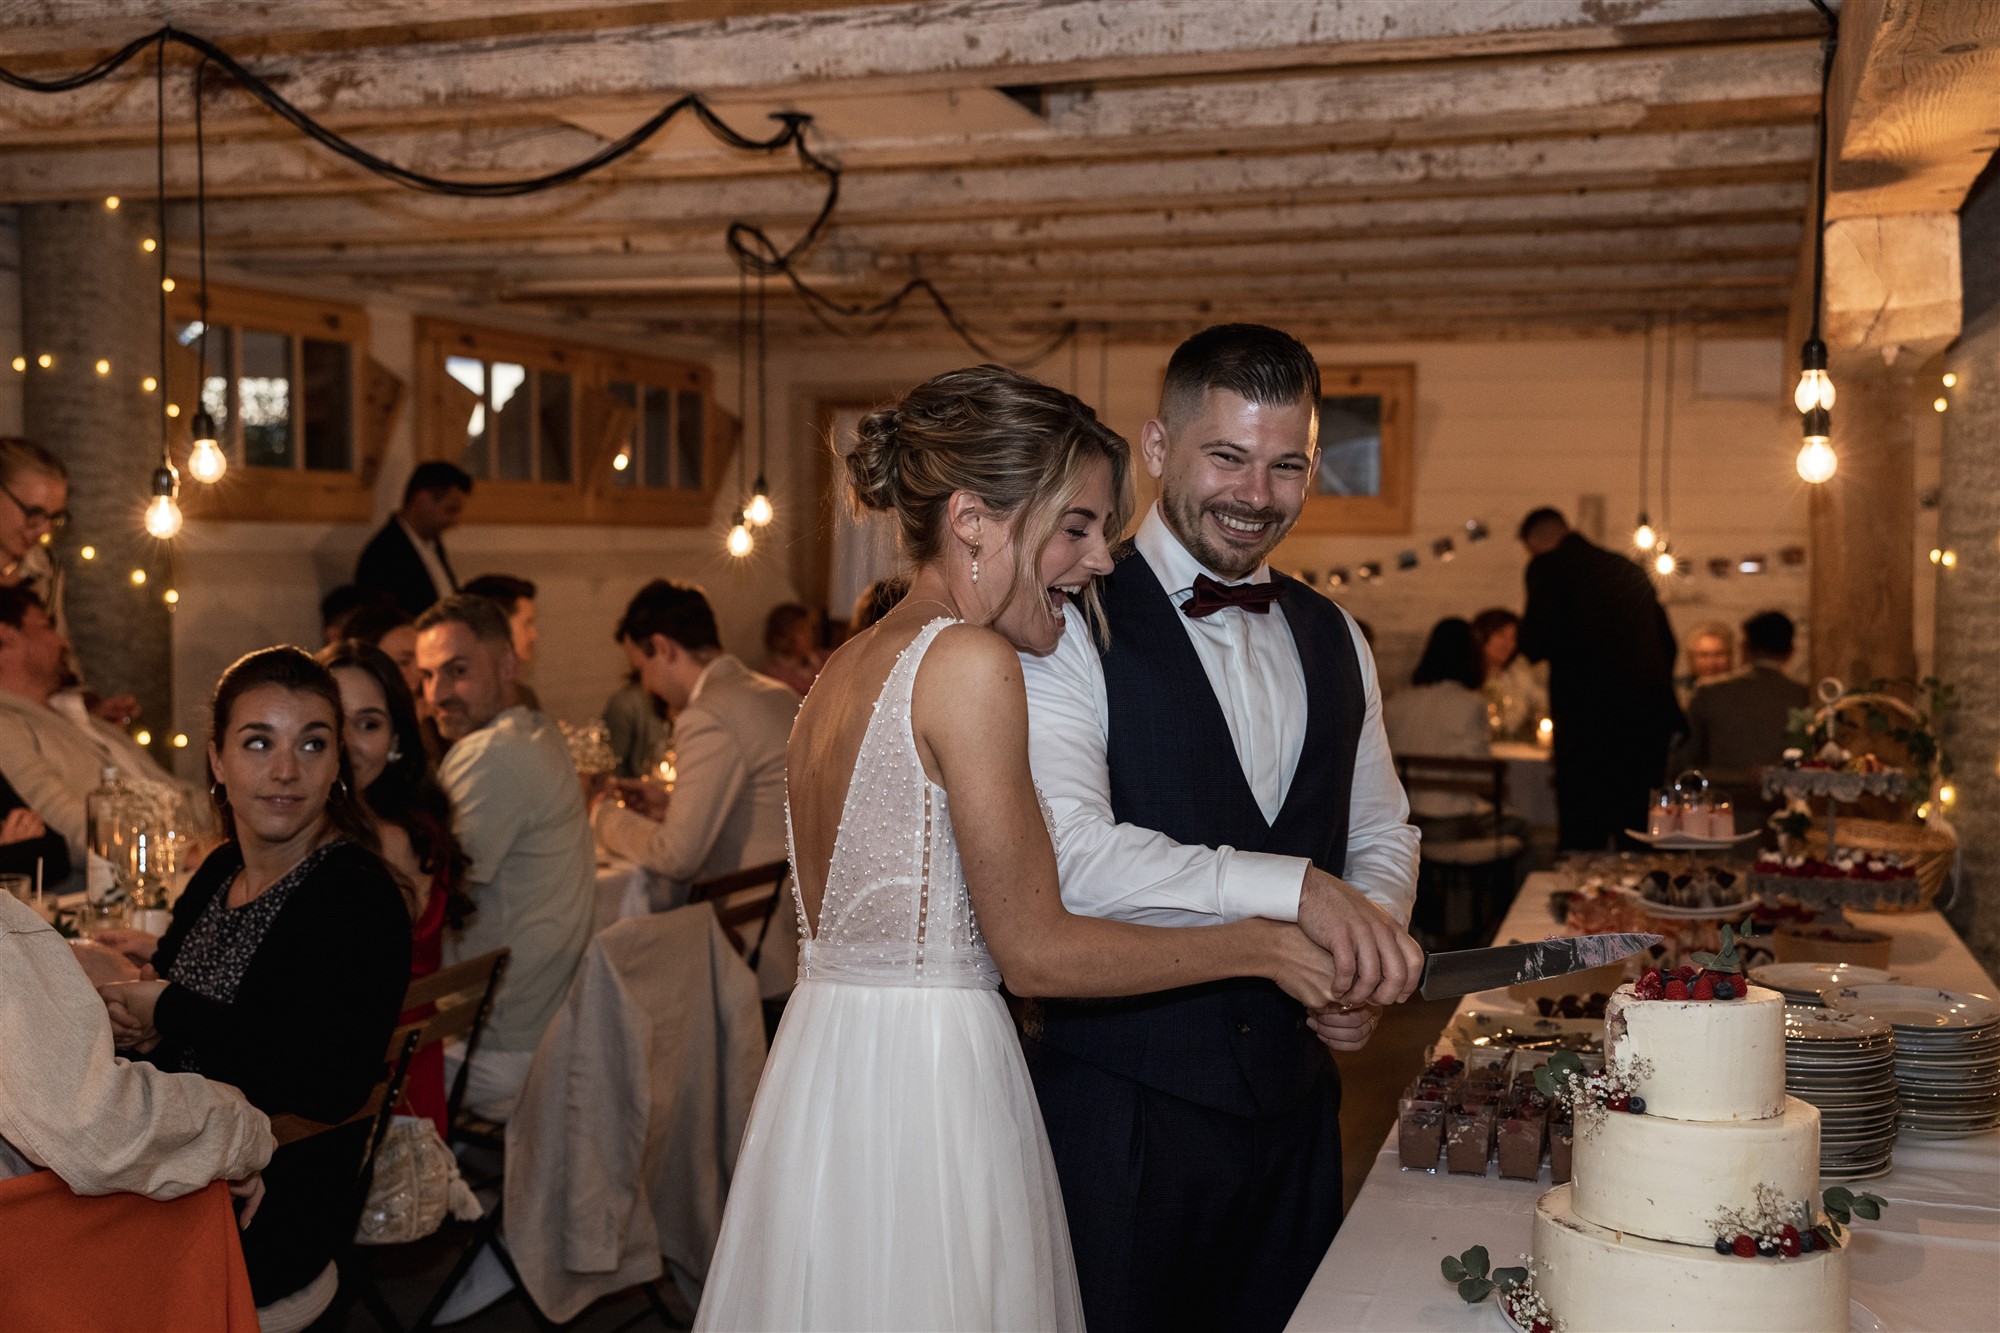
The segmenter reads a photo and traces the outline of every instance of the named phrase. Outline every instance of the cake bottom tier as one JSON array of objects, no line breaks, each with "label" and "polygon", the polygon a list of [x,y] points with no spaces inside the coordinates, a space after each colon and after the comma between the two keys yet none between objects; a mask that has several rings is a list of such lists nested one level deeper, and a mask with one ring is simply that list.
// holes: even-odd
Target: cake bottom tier
[{"label": "cake bottom tier", "polygon": [[1822,1251],[1787,1259],[1739,1258],[1702,1246],[1671,1244],[1621,1234],[1580,1219],[1573,1210],[1571,1185],[1546,1191],[1537,1204],[1532,1243],[1536,1287],[1569,1333],[1649,1333],[1654,1330],[1688,1330],[1692,1333],[1751,1328],[1761,1333],[1845,1333],[1849,1329],[1850,1278],[1846,1250]]}]

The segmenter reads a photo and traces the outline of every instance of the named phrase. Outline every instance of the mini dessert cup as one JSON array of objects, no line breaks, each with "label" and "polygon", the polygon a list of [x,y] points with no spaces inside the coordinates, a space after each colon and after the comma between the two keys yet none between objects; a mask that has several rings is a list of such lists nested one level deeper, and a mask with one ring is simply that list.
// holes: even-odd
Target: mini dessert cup
[{"label": "mini dessert cup", "polygon": [[1442,1101],[1405,1097],[1399,1100],[1398,1143],[1399,1158],[1402,1169],[1436,1173],[1444,1137],[1444,1105]]}]

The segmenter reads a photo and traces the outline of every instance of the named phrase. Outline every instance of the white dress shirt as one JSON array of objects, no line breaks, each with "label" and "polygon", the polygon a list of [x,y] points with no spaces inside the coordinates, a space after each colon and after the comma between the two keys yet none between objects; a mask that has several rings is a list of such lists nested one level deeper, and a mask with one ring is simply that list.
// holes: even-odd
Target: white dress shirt
[{"label": "white dress shirt", "polygon": [[[1064,902],[1071,911],[1158,925],[1196,925],[1258,917],[1296,921],[1307,859],[1179,844],[1162,833],[1115,821],[1111,807],[1107,752],[1109,714],[1102,663],[1084,616],[1071,614],[1058,647],[1047,657],[1022,656],[1030,714],[1031,763],[1037,786],[1051,807]],[[1261,614],[1233,606],[1198,620],[1181,618],[1229,727],[1237,761],[1267,820],[1281,810],[1303,746],[1307,712],[1306,684],[1288,621],[1279,607]],[[1365,703],[1350,797],[1346,882],[1405,922],[1415,891],[1419,839],[1386,742],[1375,663],[1358,627],[1343,609],[1359,660]],[[1177,607],[1188,601],[1196,574],[1208,573],[1169,530],[1156,504],[1134,539],[1137,548]],[[1269,567],[1260,565],[1248,582],[1269,582]]]}]

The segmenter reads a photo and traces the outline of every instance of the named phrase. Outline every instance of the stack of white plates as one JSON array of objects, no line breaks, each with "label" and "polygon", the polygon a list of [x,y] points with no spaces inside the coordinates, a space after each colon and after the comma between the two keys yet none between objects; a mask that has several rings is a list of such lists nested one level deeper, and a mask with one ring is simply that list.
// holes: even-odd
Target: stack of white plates
[{"label": "stack of white plates", "polygon": [[1897,1044],[1890,1023],[1852,1013],[1820,1007],[1786,1006],[1786,1092],[1817,1107],[1821,1115],[1821,1175],[1829,1180],[1857,1180],[1879,1175],[1889,1170],[1899,1115],[1898,1087],[1895,1070]]},{"label": "stack of white plates", "polygon": [[1781,992],[1787,1005],[1819,1007],[1823,991],[1851,985],[1895,983],[1901,979],[1880,969],[1845,963],[1815,962],[1774,963],[1751,969],[1748,975],[1751,982]]},{"label": "stack of white plates", "polygon": [[1831,988],[1822,995],[1827,1006],[1852,1011],[1892,1024],[1895,1035],[1895,1071],[1900,1090],[1900,1128],[1914,1137],[1957,1138],[1988,1132],[2000,1126],[2000,1003],[1982,995],[1906,985],[1860,984]]}]

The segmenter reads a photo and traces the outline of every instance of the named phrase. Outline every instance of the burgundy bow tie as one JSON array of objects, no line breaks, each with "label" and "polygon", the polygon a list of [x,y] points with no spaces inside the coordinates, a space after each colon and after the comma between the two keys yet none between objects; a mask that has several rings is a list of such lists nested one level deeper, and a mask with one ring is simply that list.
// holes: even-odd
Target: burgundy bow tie
[{"label": "burgundy bow tie", "polygon": [[1191,598],[1182,605],[1183,614],[1192,619],[1200,619],[1232,606],[1263,615],[1279,597],[1280,590],[1276,582],[1223,584],[1202,573],[1195,577]]}]

